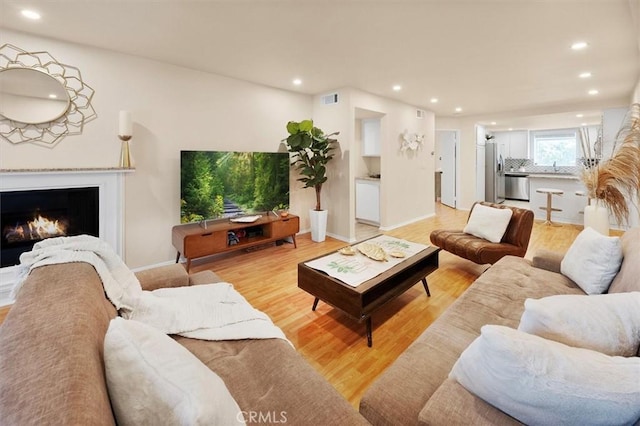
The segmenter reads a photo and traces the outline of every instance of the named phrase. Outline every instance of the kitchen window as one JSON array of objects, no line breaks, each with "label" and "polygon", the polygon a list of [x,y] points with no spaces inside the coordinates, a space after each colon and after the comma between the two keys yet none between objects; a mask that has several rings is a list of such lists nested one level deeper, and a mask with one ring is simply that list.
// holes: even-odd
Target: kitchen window
[{"label": "kitchen window", "polygon": [[577,140],[578,137],[576,129],[564,129],[562,130],[553,130],[535,131],[531,133],[531,141],[534,164],[540,166],[576,166],[577,152],[578,147]]}]

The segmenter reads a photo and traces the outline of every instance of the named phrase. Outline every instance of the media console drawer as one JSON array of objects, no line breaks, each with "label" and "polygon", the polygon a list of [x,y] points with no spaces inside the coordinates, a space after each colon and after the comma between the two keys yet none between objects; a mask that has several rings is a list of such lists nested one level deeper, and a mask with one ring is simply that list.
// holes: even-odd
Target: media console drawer
[{"label": "media console drawer", "polygon": [[184,238],[184,253],[185,257],[194,258],[208,255],[217,250],[223,250],[226,246],[226,235],[219,232],[207,232],[200,235],[190,235]]},{"label": "media console drawer", "polygon": [[284,218],[280,220],[272,222],[272,237],[276,238],[289,236],[294,235],[299,232],[299,219],[296,215],[291,217]]}]

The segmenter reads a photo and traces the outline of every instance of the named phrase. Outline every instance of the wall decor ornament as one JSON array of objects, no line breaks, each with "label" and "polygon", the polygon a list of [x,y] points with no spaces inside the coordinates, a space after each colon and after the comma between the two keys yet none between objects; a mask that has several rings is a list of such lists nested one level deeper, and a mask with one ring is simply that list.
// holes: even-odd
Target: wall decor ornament
[{"label": "wall decor ornament", "polygon": [[401,142],[401,151],[411,150],[415,151],[422,147],[425,135],[423,133],[422,135],[415,133],[409,134],[408,130],[405,130],[403,134],[401,134],[402,141]]},{"label": "wall decor ornament", "polygon": [[86,123],[98,117],[91,104],[94,90],[83,81],[78,68],[60,63],[48,52],[28,52],[9,44],[5,44],[0,47],[0,121],[0,137],[13,144],[19,144],[29,142],[44,146],[53,147],[66,136],[81,134]]}]

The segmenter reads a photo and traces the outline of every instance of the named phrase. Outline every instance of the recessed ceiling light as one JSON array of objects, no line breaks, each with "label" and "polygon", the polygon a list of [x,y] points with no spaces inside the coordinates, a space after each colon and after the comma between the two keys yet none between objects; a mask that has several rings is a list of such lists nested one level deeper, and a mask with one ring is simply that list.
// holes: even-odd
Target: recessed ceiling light
[{"label": "recessed ceiling light", "polygon": [[579,78],[590,78],[592,76],[591,72],[583,72],[579,74]]},{"label": "recessed ceiling light", "polygon": [[507,129],[510,131],[513,131],[513,128],[511,127]]},{"label": "recessed ceiling light", "polygon": [[582,114],[576,114],[577,119],[578,118],[581,118],[585,116]]},{"label": "recessed ceiling light", "polygon": [[581,123],[581,126],[587,126],[587,123]]},{"label": "recessed ceiling light", "polygon": [[297,78],[292,81],[292,83],[297,86],[298,86],[302,84],[302,80],[298,78]]},{"label": "recessed ceiling light", "polygon": [[456,107],[455,110],[455,112],[462,112],[462,108],[460,107]]},{"label": "recessed ceiling light", "polygon": [[395,91],[400,91],[402,88],[402,86],[400,85],[395,85],[391,88]]},{"label": "recessed ceiling light", "polygon": [[57,97],[57,95],[55,94],[49,94],[48,97],[52,99],[56,99]]},{"label": "recessed ceiling light", "polygon": [[583,41],[579,41],[572,44],[571,47],[572,50],[580,50],[585,49],[588,45],[588,43]]},{"label": "recessed ceiling light", "polygon": [[35,20],[39,20],[41,17],[41,15],[37,12],[30,10],[26,10],[26,9],[21,11],[21,14],[25,17],[29,19]]},{"label": "recessed ceiling light", "polygon": [[493,125],[497,125],[497,122],[493,121],[489,124]]},{"label": "recessed ceiling light", "polygon": [[596,89],[592,89],[588,91],[588,94],[591,95],[596,95],[600,92]]},{"label": "recessed ceiling light", "polygon": [[438,102],[438,98],[433,97],[433,98],[430,99],[431,104],[432,103],[436,103]]}]

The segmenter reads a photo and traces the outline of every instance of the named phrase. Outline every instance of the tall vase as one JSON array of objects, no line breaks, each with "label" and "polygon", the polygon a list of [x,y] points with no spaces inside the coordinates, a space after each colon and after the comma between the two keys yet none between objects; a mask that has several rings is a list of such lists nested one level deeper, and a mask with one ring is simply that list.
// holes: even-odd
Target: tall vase
[{"label": "tall vase", "polygon": [[328,212],[327,210],[318,211],[311,209],[310,212],[311,237],[312,241],[317,242],[321,242],[325,240],[326,236],[326,232]]},{"label": "tall vase", "polygon": [[592,205],[587,205],[584,210],[584,228],[590,227],[602,234],[608,237],[609,233],[609,213],[607,207],[600,203],[600,200],[592,200]]}]

